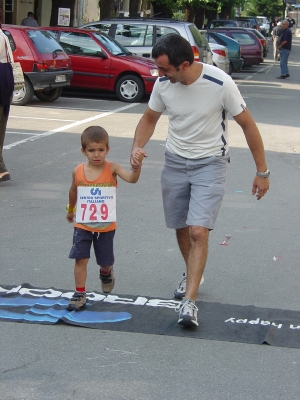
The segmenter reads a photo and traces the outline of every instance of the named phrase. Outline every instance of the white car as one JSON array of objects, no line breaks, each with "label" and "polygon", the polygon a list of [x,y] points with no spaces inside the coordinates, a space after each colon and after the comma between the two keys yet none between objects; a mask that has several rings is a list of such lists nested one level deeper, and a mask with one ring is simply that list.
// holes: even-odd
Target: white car
[{"label": "white car", "polygon": [[224,71],[225,73],[229,74],[230,64],[230,62],[228,56],[228,51],[226,46],[221,45],[213,43],[209,43],[209,45],[213,55],[213,64]]},{"label": "white car", "polygon": [[263,16],[257,16],[256,18],[259,24],[259,29],[261,33],[265,36],[268,36],[269,34],[270,28],[270,24],[267,17]]}]

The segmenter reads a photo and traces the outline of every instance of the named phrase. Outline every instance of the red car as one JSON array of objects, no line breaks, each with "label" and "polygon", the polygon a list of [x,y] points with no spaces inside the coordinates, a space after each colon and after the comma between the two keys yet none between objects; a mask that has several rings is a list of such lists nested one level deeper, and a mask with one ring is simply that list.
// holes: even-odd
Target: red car
[{"label": "red car", "polygon": [[151,93],[154,84],[158,76],[158,70],[155,64],[152,60],[141,57],[135,56],[119,43],[104,33],[97,31],[65,27],[47,27],[47,31],[51,33],[69,56],[72,63],[73,77],[71,81],[71,87],[92,89],[103,91],[115,92],[120,100],[126,102],[139,102],[146,93]]},{"label": "red car", "polygon": [[39,28],[34,28],[26,26],[6,25],[2,25],[2,30],[8,37],[14,58],[14,62],[20,62],[23,70],[25,81],[25,88],[14,92],[12,104],[17,105],[24,105],[31,101],[34,94],[42,101],[50,102],[56,100],[62,94],[62,87],[68,86],[73,75],[70,65],[71,63],[69,58],[61,47],[48,32],[44,31]]},{"label": "red car", "polygon": [[241,57],[244,61],[243,67],[248,66],[257,65],[263,62],[263,48],[261,43],[255,34],[246,28],[236,27],[218,27],[220,28],[209,29],[208,33],[209,32],[215,32],[224,34],[235,40],[240,43],[241,53]]}]

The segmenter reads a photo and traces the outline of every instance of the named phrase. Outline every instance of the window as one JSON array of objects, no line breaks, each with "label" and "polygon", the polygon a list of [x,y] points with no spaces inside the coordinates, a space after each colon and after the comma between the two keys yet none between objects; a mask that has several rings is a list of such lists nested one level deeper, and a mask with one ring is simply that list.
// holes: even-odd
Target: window
[{"label": "window", "polygon": [[231,35],[233,39],[234,39],[240,43],[241,44],[248,45],[252,45],[256,44],[255,40],[253,37],[246,33],[234,33],[234,31]]},{"label": "window", "polygon": [[75,32],[61,32],[60,43],[67,54],[86,56],[102,57],[103,53],[101,47],[88,35],[83,33],[83,34]]},{"label": "window", "polygon": [[88,29],[101,31],[108,34],[111,26],[111,24],[97,23],[93,25],[91,25],[84,27],[84,29]]},{"label": "window", "polygon": [[30,30],[26,31],[26,32],[29,37],[34,44],[37,50],[40,54],[51,54],[56,50],[63,50],[53,37],[48,31]]},{"label": "window", "polygon": [[115,39],[125,47],[130,46],[128,47],[137,46],[135,47],[141,46],[145,46],[147,42],[152,46],[153,38],[153,26],[148,26],[149,29],[147,31],[147,25],[141,24],[132,24],[134,25],[126,24],[122,24],[118,23],[116,30]]},{"label": "window", "polygon": [[12,51],[15,51],[16,50],[16,46],[13,39],[11,34],[8,31],[4,31],[5,34],[8,38],[11,48]]}]

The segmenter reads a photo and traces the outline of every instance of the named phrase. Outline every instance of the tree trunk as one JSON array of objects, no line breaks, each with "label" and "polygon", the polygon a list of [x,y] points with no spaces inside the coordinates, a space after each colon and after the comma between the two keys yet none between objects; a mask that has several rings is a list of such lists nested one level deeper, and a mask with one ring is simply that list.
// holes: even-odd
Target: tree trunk
[{"label": "tree trunk", "polygon": [[231,19],[231,14],[232,8],[227,5],[223,5],[222,7],[221,5],[221,9],[220,18],[223,19]]},{"label": "tree trunk", "polygon": [[138,17],[139,7],[139,0],[130,0],[129,7],[129,17]]},{"label": "tree trunk", "polygon": [[189,22],[194,23],[195,15],[196,14],[194,6],[190,3],[185,3],[185,21]]},{"label": "tree trunk", "polygon": [[157,16],[157,18],[172,18],[173,14],[173,10],[172,10],[165,5],[159,4],[155,3],[157,2],[152,2],[153,12],[154,15],[152,16]]},{"label": "tree trunk", "polygon": [[112,18],[114,13],[114,0],[101,0],[99,1],[100,13],[100,19],[108,18]]},{"label": "tree trunk", "polygon": [[205,14],[205,9],[201,7],[197,9],[196,8],[195,20],[194,22],[198,29],[203,29]]},{"label": "tree trunk", "polygon": [[207,3],[207,8],[205,10],[205,16],[209,23],[212,20],[217,18],[217,9],[218,5],[215,3]]}]

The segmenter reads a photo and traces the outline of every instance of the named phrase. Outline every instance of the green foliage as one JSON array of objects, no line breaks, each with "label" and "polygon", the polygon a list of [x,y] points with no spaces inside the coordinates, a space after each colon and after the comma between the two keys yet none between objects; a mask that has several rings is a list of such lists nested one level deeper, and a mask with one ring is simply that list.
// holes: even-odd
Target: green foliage
[{"label": "green foliage", "polygon": [[280,16],[284,7],[284,3],[283,0],[246,0],[242,14],[244,16],[248,15],[249,16],[255,16],[259,15],[264,16],[271,18],[275,16]]}]

